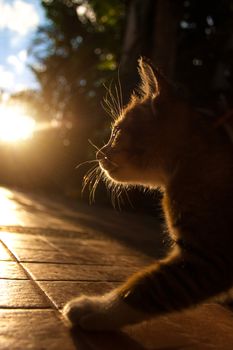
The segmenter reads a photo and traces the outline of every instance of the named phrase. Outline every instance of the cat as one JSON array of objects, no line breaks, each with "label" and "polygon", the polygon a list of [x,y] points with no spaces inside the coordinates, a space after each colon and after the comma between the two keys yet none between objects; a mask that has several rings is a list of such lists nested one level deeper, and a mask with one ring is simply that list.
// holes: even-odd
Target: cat
[{"label": "cat", "polygon": [[133,324],[160,315],[189,308],[223,293],[231,288],[233,280],[233,165],[232,161],[233,147],[221,128],[214,128],[211,122],[178,96],[171,84],[142,57],[139,61],[139,71],[141,82],[138,94],[133,93],[130,102],[122,111],[114,123],[109,141],[97,154],[98,161],[107,178],[116,183],[127,185],[140,185],[152,189],[159,188],[163,193],[162,204],[166,222],[173,243],[168,256],[135,274],[118,288],[105,295],[92,297],[82,296],[72,300],[65,305],[63,313],[68,321],[87,330],[100,330],[117,329],[129,324]]}]

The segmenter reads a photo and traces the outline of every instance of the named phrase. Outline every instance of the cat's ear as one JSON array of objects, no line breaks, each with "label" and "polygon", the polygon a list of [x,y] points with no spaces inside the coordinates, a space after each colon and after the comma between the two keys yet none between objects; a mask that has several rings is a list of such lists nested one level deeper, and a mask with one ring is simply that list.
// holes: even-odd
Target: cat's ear
[{"label": "cat's ear", "polygon": [[138,69],[141,81],[141,83],[139,87],[139,92],[142,97],[156,97],[159,93],[159,84],[154,72],[154,70],[151,64],[146,59],[141,57],[138,61]]},{"label": "cat's ear", "polygon": [[152,64],[147,58],[143,58],[141,57],[138,61],[138,69],[141,80],[141,85],[139,86],[139,90],[140,94],[143,98],[148,97],[152,97],[152,98],[156,97],[161,94],[165,96],[169,95],[170,89],[169,83],[160,71],[160,70],[155,68]]}]

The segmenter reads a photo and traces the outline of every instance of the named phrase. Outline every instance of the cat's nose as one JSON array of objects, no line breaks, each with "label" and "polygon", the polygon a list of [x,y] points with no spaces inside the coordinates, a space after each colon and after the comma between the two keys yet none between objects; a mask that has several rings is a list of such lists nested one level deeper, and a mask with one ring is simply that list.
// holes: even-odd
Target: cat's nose
[{"label": "cat's nose", "polygon": [[97,151],[96,156],[96,158],[98,161],[105,160],[103,159],[107,160],[107,156],[106,153],[107,149],[105,145],[104,147],[103,147]]}]

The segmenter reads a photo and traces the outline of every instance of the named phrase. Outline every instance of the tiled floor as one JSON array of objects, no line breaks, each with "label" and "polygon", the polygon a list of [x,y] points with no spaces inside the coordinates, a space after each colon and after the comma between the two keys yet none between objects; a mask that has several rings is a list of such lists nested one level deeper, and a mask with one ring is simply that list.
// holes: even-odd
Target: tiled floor
[{"label": "tiled floor", "polygon": [[122,332],[100,333],[83,332],[82,330],[70,331],[64,323],[60,311],[64,304],[72,297],[83,294],[100,294],[110,290],[116,286],[140,266],[144,266],[152,259],[136,250],[114,240],[87,236],[74,231],[72,237],[66,231],[59,233],[58,237],[43,230],[38,234],[38,230],[23,233],[21,228],[20,232],[0,232],[0,350],[24,350],[28,349],[39,350],[45,349],[80,350],[172,350],[176,349],[203,350],[208,349],[233,350],[233,317],[230,311],[218,305],[211,304],[202,306],[192,311],[187,311],[180,314],[163,317],[132,327],[125,328]]},{"label": "tiled floor", "polygon": [[70,331],[65,324],[60,311],[66,302],[72,298],[84,294],[102,294],[117,286],[133,272],[152,261],[152,257],[157,258],[163,255],[163,239],[157,223],[153,218],[110,211],[76,204],[70,207],[58,200],[52,200],[34,194],[30,195],[0,188],[1,204],[10,210],[3,215],[0,215],[0,350],[132,350],[233,350],[233,314],[222,306],[214,304],[207,304],[185,312],[158,318],[133,327],[128,327],[119,332],[85,332],[80,329]]}]

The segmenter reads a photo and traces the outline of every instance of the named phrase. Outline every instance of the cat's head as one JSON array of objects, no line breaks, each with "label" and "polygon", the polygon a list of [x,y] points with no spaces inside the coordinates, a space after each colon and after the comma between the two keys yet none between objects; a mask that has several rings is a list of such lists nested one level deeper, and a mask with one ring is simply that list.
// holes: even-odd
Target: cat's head
[{"label": "cat's head", "polygon": [[124,108],[114,123],[109,141],[97,154],[100,166],[108,178],[117,183],[130,184],[136,184],[154,187],[159,186],[163,186],[167,180],[168,173],[171,169],[176,145],[180,141],[176,139],[181,136],[180,127],[174,123],[174,109],[182,114],[182,104],[175,97],[169,84],[161,74],[155,72],[152,66],[145,59],[140,59],[138,68],[141,80],[141,84],[137,93],[133,93],[130,103]]}]

